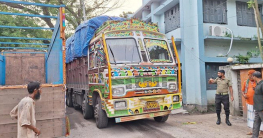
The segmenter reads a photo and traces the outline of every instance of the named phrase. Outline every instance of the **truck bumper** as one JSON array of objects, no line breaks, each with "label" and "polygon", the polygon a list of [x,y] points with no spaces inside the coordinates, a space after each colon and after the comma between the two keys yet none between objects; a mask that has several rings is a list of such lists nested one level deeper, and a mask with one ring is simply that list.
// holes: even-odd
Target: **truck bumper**
[{"label": "truck bumper", "polygon": [[142,119],[155,117],[168,115],[169,113],[170,115],[171,111],[165,111],[163,112],[151,113],[139,115],[130,116],[122,117],[115,118],[115,122],[118,123],[130,121]]},{"label": "truck bumper", "polygon": [[[181,99],[181,95],[182,94],[178,93],[177,94],[157,95],[150,96],[136,97],[128,98],[116,99],[108,100],[110,99],[105,99],[104,104],[104,109],[106,112],[108,117],[110,118],[117,117],[116,122],[123,122],[126,120],[128,121],[140,119],[152,117],[161,116],[169,114],[171,110],[177,109],[181,107],[182,105]],[[178,101],[174,102],[173,99],[174,96],[178,96]],[[125,105],[125,107],[116,105],[119,102],[123,102],[123,103],[119,105]]]}]

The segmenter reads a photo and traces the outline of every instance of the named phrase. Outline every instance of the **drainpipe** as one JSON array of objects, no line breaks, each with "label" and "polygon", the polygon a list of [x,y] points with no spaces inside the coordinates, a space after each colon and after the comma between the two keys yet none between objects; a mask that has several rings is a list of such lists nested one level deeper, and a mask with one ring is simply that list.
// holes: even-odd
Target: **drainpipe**
[{"label": "drainpipe", "polygon": [[230,31],[231,35],[231,41],[229,49],[226,55],[227,57],[230,52],[232,48],[233,40],[233,34],[232,30],[229,29],[229,28],[225,28]]}]

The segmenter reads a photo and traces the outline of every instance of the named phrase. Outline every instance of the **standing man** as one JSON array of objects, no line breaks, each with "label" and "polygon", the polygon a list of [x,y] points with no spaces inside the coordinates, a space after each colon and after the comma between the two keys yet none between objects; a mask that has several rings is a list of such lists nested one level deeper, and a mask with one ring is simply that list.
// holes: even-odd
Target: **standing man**
[{"label": "standing man", "polygon": [[217,120],[216,124],[219,125],[221,124],[221,119],[220,115],[221,111],[221,104],[223,103],[226,116],[226,120],[225,120],[227,125],[230,126],[232,125],[229,120],[230,111],[229,108],[229,97],[228,90],[230,90],[231,97],[231,101],[233,101],[234,100],[233,95],[232,83],[226,78],[225,77],[225,71],[223,70],[219,70],[218,73],[218,77],[214,80],[211,78],[208,83],[211,84],[217,84],[217,89],[215,98],[216,110],[218,120]]},{"label": "standing man", "polygon": [[14,107],[12,111],[10,113],[11,117],[15,117],[16,118],[18,123],[17,124],[18,129],[17,134],[17,138],[35,138],[40,135],[40,130],[36,128],[35,109],[35,101],[40,99],[41,92],[40,83],[36,82],[30,82],[27,87],[29,94],[28,96],[23,98],[18,104],[18,105]]},{"label": "standing man", "polygon": [[[256,70],[249,70],[248,73],[248,79],[245,81],[244,82],[242,88],[242,96],[245,98],[247,107],[247,126],[253,130],[253,126],[255,115],[253,107],[254,102],[253,101],[253,97],[255,92],[256,82],[254,81],[252,76],[255,71]],[[260,128],[261,132],[263,130],[263,126],[261,126]],[[252,135],[252,132],[248,132],[250,133],[247,133],[247,135]]]},{"label": "standing man", "polygon": [[253,137],[251,138],[258,138],[260,129],[261,123],[263,120],[263,87],[262,74],[259,72],[257,71],[253,73],[253,81],[254,79],[257,83],[257,86],[255,88],[255,93],[253,97],[254,102],[254,106],[255,116],[253,127]]}]

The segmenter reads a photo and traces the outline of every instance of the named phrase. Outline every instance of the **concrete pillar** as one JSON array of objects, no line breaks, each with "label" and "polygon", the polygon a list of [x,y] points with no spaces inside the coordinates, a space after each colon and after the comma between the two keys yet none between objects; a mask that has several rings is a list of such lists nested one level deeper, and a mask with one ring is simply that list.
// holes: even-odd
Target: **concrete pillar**
[{"label": "concrete pillar", "polygon": [[203,13],[202,0],[180,0],[180,9],[181,35],[182,39],[181,46],[183,60],[182,63],[182,67],[183,77],[182,75],[183,83],[183,103],[187,105],[186,109],[190,110],[196,108],[202,112],[207,112],[207,103],[206,84],[205,63],[203,59],[204,57],[204,46],[203,23]]},{"label": "concrete pillar", "polygon": [[153,2],[151,5],[151,12],[152,12],[160,6],[161,5],[157,2]]},{"label": "concrete pillar", "polygon": [[143,19],[148,15],[150,14],[150,10],[143,10],[142,13],[142,19]]}]

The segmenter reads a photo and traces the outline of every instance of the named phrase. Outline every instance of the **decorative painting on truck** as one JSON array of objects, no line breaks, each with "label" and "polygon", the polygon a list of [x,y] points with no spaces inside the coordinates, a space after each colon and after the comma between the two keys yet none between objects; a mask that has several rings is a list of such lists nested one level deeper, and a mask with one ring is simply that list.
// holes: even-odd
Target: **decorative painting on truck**
[{"label": "decorative painting on truck", "polygon": [[[121,116],[134,115],[138,114],[149,113],[153,112],[170,110],[179,108],[181,105],[178,98],[178,101],[174,101],[173,97],[176,97],[181,95],[175,94],[172,95],[159,95],[153,96],[151,97],[151,101],[146,97],[141,97],[125,98],[121,100],[107,100],[105,103],[106,110],[109,117]],[[125,102],[127,106],[126,107],[125,109],[116,109],[116,102]]]},{"label": "decorative painting on truck", "polygon": [[[96,34],[96,36],[104,32],[110,31],[121,30],[130,30],[139,29],[153,32],[157,32],[159,31],[158,26],[157,24],[148,24],[139,20],[135,19],[129,19],[131,20],[121,21],[108,21],[104,23],[101,27],[97,29]],[[139,34],[136,33],[138,37]]]},{"label": "decorative painting on truck", "polygon": [[162,62],[163,63],[172,62],[172,60],[166,41],[162,40],[152,39],[144,39],[144,42],[149,53],[149,57],[150,61],[154,63],[158,63]]},{"label": "decorative painting on truck", "polygon": [[168,67],[161,66],[158,66],[154,67],[128,67],[112,68],[112,77],[119,77],[136,76],[152,76],[169,75],[176,75],[177,73],[177,68],[172,66]]},{"label": "decorative painting on truck", "polygon": [[132,31],[120,31],[116,32],[108,33],[105,35],[108,37],[126,37],[133,36],[134,35]]}]

